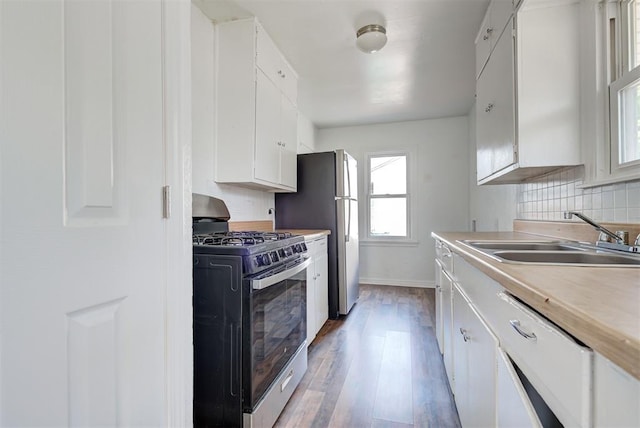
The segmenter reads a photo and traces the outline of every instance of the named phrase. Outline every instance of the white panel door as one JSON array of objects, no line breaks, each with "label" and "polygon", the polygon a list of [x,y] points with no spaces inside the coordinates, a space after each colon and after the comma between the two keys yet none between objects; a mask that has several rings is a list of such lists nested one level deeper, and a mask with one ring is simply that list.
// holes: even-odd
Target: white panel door
[{"label": "white panel door", "polygon": [[160,1],[76,0],[29,1],[0,1],[0,184],[0,189],[1,385],[0,426],[166,426],[165,325],[165,225],[162,219],[161,188],[164,181],[162,47],[162,13]]},{"label": "white panel door", "polygon": [[280,183],[280,149],[282,144],[280,136],[281,121],[281,95],[278,89],[265,75],[262,71],[256,70],[256,119],[255,142],[255,178],[273,183]]},{"label": "white panel door", "polygon": [[297,110],[293,104],[283,95],[281,97],[281,117],[280,140],[281,144],[280,149],[280,178],[279,183],[296,190],[297,184],[297,127],[298,123],[297,114]]}]

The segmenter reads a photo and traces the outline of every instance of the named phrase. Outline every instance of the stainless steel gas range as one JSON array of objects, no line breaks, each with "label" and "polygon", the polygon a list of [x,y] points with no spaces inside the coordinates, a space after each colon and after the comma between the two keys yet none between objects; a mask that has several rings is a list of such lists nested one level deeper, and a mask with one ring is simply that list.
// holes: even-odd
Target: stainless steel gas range
[{"label": "stainless steel gas range", "polygon": [[193,251],[194,373],[194,426],[272,426],[304,374],[307,366],[306,323],[306,269],[310,262],[303,237],[289,234],[262,232],[229,232],[227,222],[229,215],[222,201],[194,194]]}]

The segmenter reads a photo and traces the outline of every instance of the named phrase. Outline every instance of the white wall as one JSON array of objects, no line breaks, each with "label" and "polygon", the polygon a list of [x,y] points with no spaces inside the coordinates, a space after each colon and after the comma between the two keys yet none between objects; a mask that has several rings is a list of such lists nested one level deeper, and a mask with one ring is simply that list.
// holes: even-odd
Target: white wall
[{"label": "white wall", "polygon": [[210,20],[196,7],[192,5],[192,128],[192,136],[193,140],[192,153],[193,164],[192,183],[193,192],[214,196],[224,200],[228,207],[232,221],[265,220],[272,220],[272,216],[268,212],[269,208],[274,208],[274,197],[272,193],[230,185],[218,184],[214,181],[215,151],[215,38],[214,27]]},{"label": "white wall", "polygon": [[[469,218],[468,158],[469,154],[469,129],[467,117],[450,118],[348,127],[318,129],[317,134],[316,151],[324,151],[343,148],[356,158],[359,164],[359,195],[364,195],[364,169],[366,165],[366,154],[379,151],[402,150],[417,153],[417,170],[412,186],[417,202],[417,232],[415,245],[403,245],[362,243],[360,247],[360,278],[362,283],[377,283],[393,285],[433,286],[434,276],[434,242],[430,235],[432,231],[458,231],[468,230]],[[360,197],[360,237],[366,236],[363,197]]]},{"label": "white wall", "polygon": [[470,110],[469,117],[469,175],[470,217],[471,221],[476,220],[476,231],[509,231],[513,230],[513,221],[516,217],[517,197],[517,185],[506,184],[500,185],[489,185],[477,186],[476,147],[475,106]]}]

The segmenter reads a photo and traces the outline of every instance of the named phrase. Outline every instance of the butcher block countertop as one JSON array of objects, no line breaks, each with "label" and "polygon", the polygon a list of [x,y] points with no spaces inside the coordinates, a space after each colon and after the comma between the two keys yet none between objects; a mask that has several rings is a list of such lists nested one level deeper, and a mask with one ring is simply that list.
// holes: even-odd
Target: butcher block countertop
[{"label": "butcher block countertop", "polygon": [[507,290],[593,349],[624,369],[640,380],[640,267],[607,267],[539,265],[516,264],[500,262],[458,241],[467,240],[545,240],[541,236],[518,232],[433,232],[432,236],[445,242],[450,249],[461,256],[475,267],[499,283]]},{"label": "butcher block countertop", "polygon": [[297,235],[304,235],[306,239],[315,239],[332,234],[330,230],[310,229],[277,229],[276,232],[288,232]]}]

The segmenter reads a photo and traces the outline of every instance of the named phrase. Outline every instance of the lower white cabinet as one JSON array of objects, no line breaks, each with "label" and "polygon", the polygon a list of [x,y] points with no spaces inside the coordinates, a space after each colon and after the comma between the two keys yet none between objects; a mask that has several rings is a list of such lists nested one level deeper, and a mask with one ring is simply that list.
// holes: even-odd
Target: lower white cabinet
[{"label": "lower white cabinet", "polygon": [[312,259],[312,262],[307,270],[307,344],[311,343],[320,329],[328,319],[328,266],[327,237],[323,236],[320,238],[310,239],[306,240],[308,252]]},{"label": "lower white cabinet", "polygon": [[446,371],[463,427],[532,427],[564,425],[582,427],[604,426],[619,427],[640,426],[640,382],[591,350],[511,294],[498,283],[473,266],[457,253],[450,258],[441,258],[446,252],[436,253],[436,300],[437,308],[436,329]]},{"label": "lower white cabinet", "polygon": [[438,278],[438,284],[436,304],[436,309],[438,313],[436,317],[436,330],[438,333],[439,346],[442,353],[446,372],[452,392],[455,391],[454,376],[453,351],[452,337],[453,333],[452,328],[453,323],[452,296],[453,282],[444,267],[437,262],[438,269],[435,271]]},{"label": "lower white cabinet", "polygon": [[640,381],[598,353],[595,353],[594,376],[594,427],[640,427]]},{"label": "lower white cabinet", "polygon": [[501,348],[498,348],[496,357],[497,361],[496,382],[496,427],[501,428],[508,428],[517,427],[521,428],[530,427],[540,428],[542,426],[523,386],[509,358]]},{"label": "lower white cabinet", "polygon": [[454,284],[453,291],[453,351],[455,394],[455,399],[462,427],[495,427],[496,389],[496,358],[497,340],[473,308],[458,286]]}]

